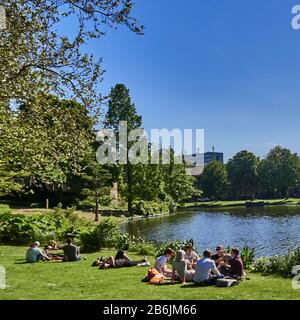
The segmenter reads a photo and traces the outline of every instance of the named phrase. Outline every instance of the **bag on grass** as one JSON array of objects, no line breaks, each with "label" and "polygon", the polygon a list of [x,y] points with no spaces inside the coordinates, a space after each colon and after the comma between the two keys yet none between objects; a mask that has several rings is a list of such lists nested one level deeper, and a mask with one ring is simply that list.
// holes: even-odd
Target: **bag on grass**
[{"label": "bag on grass", "polygon": [[151,284],[159,284],[163,282],[165,278],[164,275],[160,274],[155,275],[154,278],[153,276],[149,282]]},{"label": "bag on grass", "polygon": [[159,272],[154,268],[152,268],[148,270],[147,276],[149,280],[149,281],[155,276],[159,274]]},{"label": "bag on grass", "polygon": [[230,287],[235,286],[239,284],[239,281],[235,279],[223,278],[222,279],[218,279],[216,283],[216,286],[219,287]]}]

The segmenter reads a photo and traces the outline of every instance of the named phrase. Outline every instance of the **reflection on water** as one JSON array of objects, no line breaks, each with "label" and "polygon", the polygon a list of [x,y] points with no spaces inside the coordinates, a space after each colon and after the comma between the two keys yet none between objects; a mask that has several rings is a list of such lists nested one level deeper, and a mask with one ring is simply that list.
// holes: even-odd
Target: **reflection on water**
[{"label": "reflection on water", "polygon": [[193,238],[198,249],[201,251],[206,248],[212,249],[218,244],[242,247],[246,244],[256,248],[257,256],[279,254],[286,253],[289,247],[294,248],[300,245],[300,207],[288,206],[280,206],[276,207],[256,208],[241,208],[219,209],[188,209],[182,210],[177,214],[165,217],[152,219],[145,219],[127,224],[123,227],[126,232],[137,235],[142,235],[151,241],[160,242],[164,242],[177,239],[180,240],[185,240]]}]

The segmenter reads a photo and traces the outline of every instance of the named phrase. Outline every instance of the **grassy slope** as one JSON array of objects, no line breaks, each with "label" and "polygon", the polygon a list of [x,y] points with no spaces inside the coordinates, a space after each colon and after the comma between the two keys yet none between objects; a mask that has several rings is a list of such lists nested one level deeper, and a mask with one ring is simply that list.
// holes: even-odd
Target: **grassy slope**
[{"label": "grassy slope", "polygon": [[[188,208],[197,207],[208,208],[237,207],[245,206],[245,200],[241,200],[239,201],[220,201],[202,202],[198,202],[186,203],[181,206],[184,208]],[[258,202],[263,201],[267,205],[299,205],[300,203],[300,199],[296,198],[291,198],[287,199],[283,199],[263,200],[256,200],[253,202]]]},{"label": "grassy slope", "polygon": [[[173,285],[151,285],[141,282],[148,268],[129,268],[109,270],[100,270],[90,267],[91,263],[99,254],[84,255],[88,260],[70,264],[56,263],[40,263],[32,265],[23,263],[24,255],[26,248],[22,247],[0,246],[0,264],[7,268],[7,290],[0,290],[0,300],[5,299],[97,299],[111,300],[118,299],[124,300],[135,299],[144,299],[149,300],[158,299],[168,299],[172,300],[183,299],[286,299],[300,299],[300,290],[293,290],[289,279],[270,277],[265,277],[255,274],[250,275],[251,280],[243,282],[240,286],[231,288],[220,288],[212,287],[206,288],[189,285],[183,287],[179,284]],[[103,251],[101,255],[106,256],[112,255],[112,251]],[[131,255],[133,259],[138,257]]]}]

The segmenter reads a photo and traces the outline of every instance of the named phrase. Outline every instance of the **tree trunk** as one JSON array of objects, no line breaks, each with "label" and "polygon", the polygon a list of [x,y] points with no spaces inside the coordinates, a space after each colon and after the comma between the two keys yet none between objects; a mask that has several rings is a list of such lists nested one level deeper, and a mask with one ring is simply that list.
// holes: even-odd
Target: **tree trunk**
[{"label": "tree trunk", "polygon": [[99,204],[98,197],[98,193],[96,193],[96,199],[95,214],[95,222],[98,222],[99,220]]},{"label": "tree trunk", "polygon": [[128,213],[131,214],[132,214],[132,198],[131,181],[131,166],[128,162],[127,167],[127,189],[128,197],[127,195],[128,207]]}]

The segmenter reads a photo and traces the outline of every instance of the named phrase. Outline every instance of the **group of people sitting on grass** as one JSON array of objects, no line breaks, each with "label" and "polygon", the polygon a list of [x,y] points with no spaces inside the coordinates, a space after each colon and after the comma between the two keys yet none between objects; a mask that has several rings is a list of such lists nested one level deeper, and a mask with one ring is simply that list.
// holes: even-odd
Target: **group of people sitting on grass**
[{"label": "group of people sitting on grass", "polygon": [[[159,281],[169,279],[173,282],[177,280],[183,283],[189,282],[193,282],[197,284],[208,285],[215,285],[218,279],[224,278],[240,280],[245,276],[243,263],[240,257],[238,248],[232,248],[230,254],[226,252],[223,246],[217,246],[214,254],[209,250],[203,251],[203,258],[201,258],[193,250],[193,245],[186,245],[183,249],[175,252],[171,248],[165,250],[163,255],[157,258],[153,269],[150,269],[147,276],[149,281],[154,275]],[[35,263],[41,260],[48,261],[55,261],[70,262],[77,261],[81,259],[79,248],[72,243],[72,239],[68,238],[65,245],[60,246],[55,241],[51,241],[43,250],[39,248],[41,244],[37,241],[31,244],[26,254],[26,260],[30,263]],[[104,258],[102,257],[99,258],[91,265],[100,269],[132,267],[145,267],[150,266],[146,256],[140,261],[134,261],[129,258],[124,251],[119,250],[115,257]],[[62,249],[64,254],[53,254],[49,251]],[[167,268],[167,262],[173,259],[172,265],[172,269]]]},{"label": "group of people sitting on grass", "polygon": [[[68,238],[65,245],[59,246],[56,241],[51,241],[42,251],[40,248],[40,243],[37,241],[31,244],[26,253],[26,261],[29,263],[36,263],[42,260],[45,261],[55,261],[70,262],[77,261],[81,259],[80,254],[80,250],[77,246],[72,243],[72,239]],[[63,249],[63,254],[53,254],[49,252],[53,250],[58,250]]]},{"label": "group of people sitting on grass", "polygon": [[[154,268],[158,273],[166,278],[170,278],[173,283],[176,279],[182,282],[182,283],[191,282],[204,285],[215,285],[218,279],[224,278],[240,280],[245,276],[243,262],[239,255],[239,249],[235,248],[231,249],[231,254],[227,253],[222,246],[217,246],[216,251],[213,255],[210,250],[205,250],[201,259],[193,250],[193,245],[187,245],[183,250],[179,250],[176,254],[172,249],[166,249],[163,255],[156,260]],[[174,257],[175,257],[172,263],[172,269],[167,269],[167,261]]]}]

